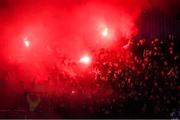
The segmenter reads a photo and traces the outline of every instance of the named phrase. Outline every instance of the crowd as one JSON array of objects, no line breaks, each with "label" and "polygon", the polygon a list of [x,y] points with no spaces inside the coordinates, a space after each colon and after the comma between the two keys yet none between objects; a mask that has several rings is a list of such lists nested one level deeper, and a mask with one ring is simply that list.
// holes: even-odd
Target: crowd
[{"label": "crowd", "polygon": [[[77,65],[71,61],[72,62],[62,60],[62,64],[53,66],[49,71],[47,80],[42,84],[45,86],[43,90],[34,92],[35,99],[35,103],[31,99],[32,93],[27,92],[25,95],[26,100],[29,105],[29,113],[33,112],[38,113],[38,108],[40,111],[47,112],[45,117],[59,117],[66,118],[71,117],[108,118],[148,117],[155,118],[167,118],[180,116],[179,112],[180,102],[178,98],[180,95],[178,92],[180,88],[178,84],[179,76],[179,53],[175,47],[178,47],[175,41],[176,37],[170,33],[167,39],[156,38],[152,40],[145,39],[135,40],[129,40],[128,46],[116,50],[110,49],[102,49],[93,52],[94,57],[94,61],[88,70],[89,71],[81,71],[81,75],[80,73],[73,72]],[[59,69],[62,68],[67,68],[64,66],[73,66],[72,70],[70,69]],[[36,87],[40,86],[38,83]],[[41,114],[37,114],[37,116]]]},{"label": "crowd", "polygon": [[[101,60],[101,57],[105,59],[101,61],[96,65],[98,71],[95,78],[101,81],[107,81],[112,87],[113,91],[117,92],[120,98],[114,103],[113,98],[108,109],[110,115],[113,114],[123,116],[134,116],[138,117],[142,116],[155,117],[169,117],[171,112],[177,112],[179,108],[180,102],[178,99],[179,95],[178,91],[180,89],[178,84],[179,76],[179,54],[176,47],[178,47],[175,43],[175,39],[173,35],[169,34],[168,38],[162,40],[157,38],[151,41],[151,44],[147,43],[146,39],[142,39],[138,41],[130,44],[129,48],[134,52],[126,54],[126,58],[121,58],[117,53],[115,56],[113,51],[109,52],[104,52],[104,56],[99,55],[97,60]],[[115,104],[115,108],[111,108],[113,104]],[[116,113],[119,109],[120,113]],[[121,106],[118,109],[117,106]],[[112,58],[111,60],[107,58]],[[115,110],[116,112],[112,111]]]}]

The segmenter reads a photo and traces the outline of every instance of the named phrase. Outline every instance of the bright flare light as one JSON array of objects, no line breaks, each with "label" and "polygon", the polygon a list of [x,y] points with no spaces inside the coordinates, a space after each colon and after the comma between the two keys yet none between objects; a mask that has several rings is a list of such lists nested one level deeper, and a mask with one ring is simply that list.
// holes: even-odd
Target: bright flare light
[{"label": "bright flare light", "polygon": [[28,38],[27,37],[24,39],[24,43],[26,47],[29,47],[30,45]]},{"label": "bright flare light", "polygon": [[83,56],[80,60],[81,63],[88,64],[91,62],[91,58],[88,56]]},{"label": "bright flare light", "polygon": [[109,31],[107,27],[105,28],[104,29],[102,33],[103,36],[106,37],[108,36]]}]

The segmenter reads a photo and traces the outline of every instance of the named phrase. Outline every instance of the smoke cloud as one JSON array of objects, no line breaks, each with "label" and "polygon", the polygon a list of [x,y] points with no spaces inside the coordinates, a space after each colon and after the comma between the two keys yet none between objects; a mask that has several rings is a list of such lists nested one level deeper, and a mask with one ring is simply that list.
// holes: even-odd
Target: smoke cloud
[{"label": "smoke cloud", "polygon": [[161,10],[166,13],[176,13],[179,5],[179,0],[138,0],[140,1],[134,0],[0,0],[0,20],[1,36],[0,47],[2,54],[16,58],[20,56],[27,55],[27,51],[23,48],[23,44],[22,42],[23,38],[28,37],[32,44],[31,53],[39,53],[39,57],[47,56],[47,53],[51,54],[53,53],[49,53],[54,50],[59,51],[71,57],[79,57],[83,52],[87,52],[93,49],[98,49],[114,43],[112,42],[106,42],[102,41],[101,32],[103,29],[108,28],[110,34],[108,39],[119,41],[123,37],[129,37],[134,34],[138,32],[135,22],[138,17],[142,11],[146,10],[150,10],[156,8]]}]

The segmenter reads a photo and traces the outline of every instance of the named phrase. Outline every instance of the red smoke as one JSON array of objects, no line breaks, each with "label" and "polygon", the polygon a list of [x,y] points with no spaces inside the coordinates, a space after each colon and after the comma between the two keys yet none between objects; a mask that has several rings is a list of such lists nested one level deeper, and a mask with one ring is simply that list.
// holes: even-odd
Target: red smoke
[{"label": "red smoke", "polygon": [[[124,41],[124,39],[129,38],[133,35],[136,35],[138,31],[135,22],[142,10],[148,6],[150,2],[146,0],[79,0],[12,0],[1,0],[0,3],[0,25],[1,29],[0,44],[1,55],[3,55],[6,60],[13,61],[18,61],[21,65],[22,68],[18,71],[20,78],[29,81],[33,79],[39,79],[43,82],[47,80],[48,76],[47,75],[49,71],[46,71],[47,67],[59,62],[58,56],[63,55],[76,61],[78,61],[84,54],[89,53],[93,50],[97,50],[101,48],[110,48],[119,43],[122,45],[128,43],[128,41]],[[61,66],[59,67],[66,71],[70,71],[69,73],[74,74],[70,69]],[[66,87],[65,84],[59,88]]]},{"label": "red smoke", "polygon": [[[24,57],[29,59],[29,54],[31,54],[31,58],[35,54],[40,58],[47,57],[47,54],[54,56],[52,52],[57,51],[61,52],[67,56],[76,59],[84,53],[82,52],[88,52],[95,49],[95,50],[104,47],[109,47],[114,44],[118,41],[119,42],[122,37],[131,37],[132,34],[136,34],[137,30],[135,25],[135,21],[142,7],[142,5],[133,1],[119,1],[115,0],[111,1],[110,0],[104,1],[82,1],[84,0],[76,1],[67,1],[47,0],[43,1],[23,0],[14,1],[12,0],[8,0],[6,4],[7,4],[7,10],[3,10],[5,15],[2,18],[3,36],[3,40],[7,41],[3,47],[5,50],[6,56],[8,55],[15,59],[19,59],[19,57]],[[31,43],[31,52],[26,50],[23,45],[23,38],[28,37]],[[108,29],[108,35],[103,36],[104,29]]]}]

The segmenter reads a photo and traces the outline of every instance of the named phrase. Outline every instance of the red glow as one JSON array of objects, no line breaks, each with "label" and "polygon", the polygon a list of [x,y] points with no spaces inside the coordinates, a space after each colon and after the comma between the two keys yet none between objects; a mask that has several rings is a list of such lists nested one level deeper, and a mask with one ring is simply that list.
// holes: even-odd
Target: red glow
[{"label": "red glow", "polygon": [[[132,12],[127,13],[125,8],[118,6],[112,2],[104,3],[92,1],[93,2],[89,1],[85,4],[81,5],[72,3],[72,6],[68,4],[66,7],[69,9],[64,9],[60,7],[57,7],[53,4],[41,6],[40,4],[34,5],[29,4],[21,5],[17,6],[15,10],[18,14],[14,18],[12,15],[12,20],[11,24],[8,24],[7,28],[4,32],[6,37],[7,35],[9,40],[10,48],[8,45],[6,55],[8,52],[12,55],[14,59],[18,59],[19,55],[26,57],[34,55],[37,58],[33,60],[35,61],[41,59],[50,62],[50,60],[56,57],[55,52],[57,52],[57,48],[64,55],[70,58],[77,59],[82,53],[86,51],[90,52],[90,51],[99,49],[104,48],[110,48],[118,42],[121,42],[121,37],[130,37],[131,34],[133,34],[136,27],[134,24],[134,17]],[[23,36],[27,36],[23,41],[23,48],[22,45],[22,40],[20,44],[19,41]],[[28,51],[28,55],[24,48],[24,45],[27,48],[31,47],[31,50]],[[30,63],[31,59],[27,58]],[[25,8],[26,12],[23,12]],[[33,45],[31,44],[33,39]],[[45,59],[51,57],[53,57],[49,59]]]},{"label": "red glow", "polygon": [[[56,83],[52,81],[56,78],[49,77],[50,72],[57,69],[64,72],[61,74],[67,74],[72,77],[82,74],[82,76],[86,76],[89,72],[91,68],[90,65],[95,62],[94,57],[88,54],[84,54],[85,52],[90,53],[93,51],[96,51],[102,48],[107,48],[111,49],[115,46],[117,42],[122,42],[121,38],[125,37],[126,38],[133,34],[136,27],[134,24],[135,19],[133,13],[129,12],[126,12],[126,8],[122,7],[124,3],[120,4],[115,4],[110,0],[108,3],[104,2],[98,2],[89,0],[84,4],[79,4],[75,2],[69,2],[61,4],[61,2],[54,4],[51,0],[47,0],[51,4],[46,4],[39,2],[31,4],[31,2],[27,3],[19,4],[21,2],[17,2],[14,11],[8,11],[14,13],[19,13],[15,15],[7,14],[7,18],[12,20],[10,22],[4,18],[5,23],[4,26],[4,40],[8,40],[8,42],[3,42],[6,44],[4,48],[4,52],[5,56],[10,56],[9,58],[13,61],[20,61],[22,69],[19,73],[19,79],[23,79],[28,86],[31,81],[35,79],[38,84],[38,89],[43,89],[42,92],[54,93],[53,90],[58,91],[65,92],[69,90],[69,93],[79,93],[77,89],[71,87],[69,82],[66,85],[62,82],[64,78],[57,78],[63,84],[58,84],[58,90],[55,90]],[[39,85],[45,81],[50,81],[45,90]],[[61,56],[76,61],[76,63],[70,62],[65,59],[61,60]],[[86,90],[91,92],[91,88],[87,84]],[[88,83],[87,81],[79,81],[81,82]],[[53,66],[57,66],[57,68],[52,68]],[[58,7],[62,5],[64,7]],[[132,12],[135,9],[131,9]],[[63,61],[63,64],[60,62]]]}]

